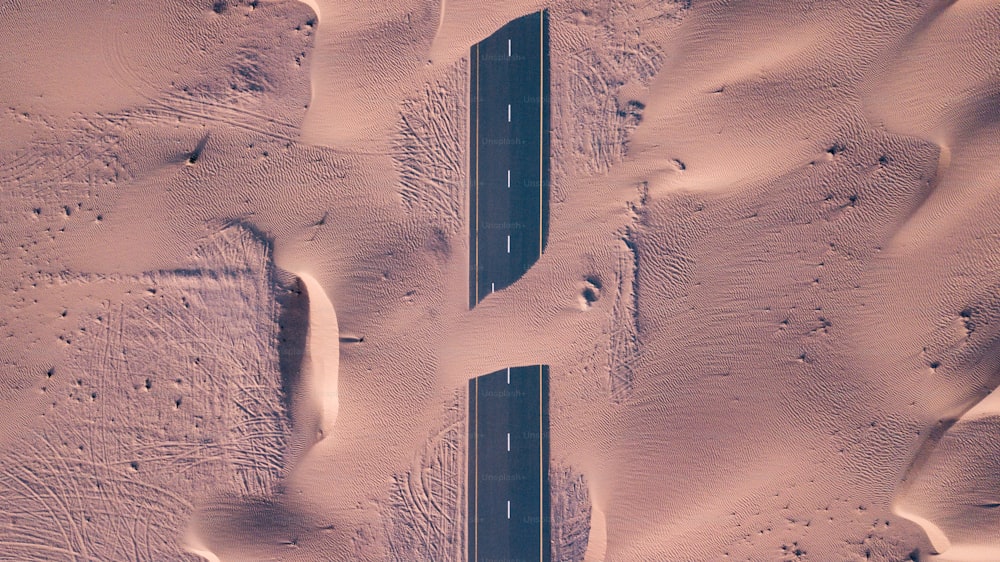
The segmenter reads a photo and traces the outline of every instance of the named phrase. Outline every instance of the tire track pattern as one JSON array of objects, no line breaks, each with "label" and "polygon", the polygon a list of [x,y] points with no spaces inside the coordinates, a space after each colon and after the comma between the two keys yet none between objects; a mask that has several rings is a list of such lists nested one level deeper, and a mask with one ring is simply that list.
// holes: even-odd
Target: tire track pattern
[{"label": "tire track pattern", "polygon": [[634,365],[639,356],[638,301],[637,291],[638,257],[636,245],[630,228],[623,237],[615,272],[617,289],[612,310],[612,324],[610,338],[610,356],[609,371],[611,400],[615,403],[620,403],[628,399],[632,394],[634,375]]},{"label": "tire track pattern", "polygon": [[434,220],[442,222],[441,228],[450,233],[457,232],[463,224],[466,200],[464,147],[468,144],[463,136],[468,127],[464,120],[469,111],[465,106],[462,85],[468,82],[465,60],[453,68],[441,79],[425,84],[422,95],[403,101],[397,133],[393,141],[393,160],[400,177],[399,190],[405,207],[412,212],[419,212]]},{"label": "tire track pattern", "polygon": [[553,465],[549,473],[549,477],[552,493],[552,559],[565,562],[577,562],[583,560],[587,549],[590,529],[591,504],[585,476],[575,472],[572,467]]},{"label": "tire track pattern", "polygon": [[444,427],[432,436],[408,473],[395,475],[388,502],[389,509],[382,515],[391,560],[461,560],[464,546],[462,529],[464,529],[462,464],[464,456],[463,446],[466,429],[463,405],[466,399],[463,392],[446,410]]},{"label": "tire track pattern", "polygon": [[177,532],[185,527],[198,497],[223,489],[243,496],[269,494],[280,474],[288,426],[281,399],[276,347],[276,325],[269,251],[263,244],[240,229],[229,229],[210,240],[195,254],[190,268],[104,282],[147,287],[140,294],[119,303],[107,302],[95,316],[81,317],[68,362],[50,372],[42,391],[51,401],[41,424],[5,452],[0,463],[0,500],[6,515],[0,522],[0,551],[10,560],[196,560],[180,550]]},{"label": "tire track pattern", "polygon": [[685,3],[664,1],[640,11],[626,2],[615,1],[594,5],[571,1],[553,9],[553,22],[570,21],[584,22],[573,35],[566,35],[553,42],[552,93],[563,93],[559,103],[553,103],[553,152],[558,156],[553,159],[556,175],[591,175],[605,172],[627,154],[629,137],[641,121],[644,104],[622,94],[624,86],[646,87],[662,67],[664,56],[658,47],[642,38],[639,29],[678,23],[687,7]]}]

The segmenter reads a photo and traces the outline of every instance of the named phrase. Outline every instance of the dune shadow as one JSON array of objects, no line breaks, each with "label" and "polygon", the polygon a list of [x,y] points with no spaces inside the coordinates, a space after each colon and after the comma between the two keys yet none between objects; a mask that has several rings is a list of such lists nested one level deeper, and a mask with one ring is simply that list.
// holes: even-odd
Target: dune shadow
[{"label": "dune shadow", "polygon": [[278,336],[278,350],[283,398],[286,402],[285,406],[291,409],[291,404],[287,403],[297,387],[301,383],[302,373],[302,363],[305,352],[309,323],[309,300],[300,281],[297,277],[293,286],[289,291],[278,297],[280,309],[278,320],[279,327]]},{"label": "dune shadow", "polygon": [[[295,277],[286,291],[279,293],[277,299],[279,307],[278,324],[278,352],[283,406],[287,412],[293,428],[288,460],[299,458],[309,444],[303,437],[301,431],[295,431],[295,427],[303,422],[301,415],[297,416],[296,398],[303,384],[303,362],[306,352],[306,347],[309,328],[309,299],[301,279]],[[294,461],[288,465],[294,465]]]},{"label": "dune shadow", "polygon": [[272,498],[231,496],[226,495],[217,497],[198,512],[189,531],[200,546],[199,550],[210,552],[217,560],[234,559],[240,560],[280,558],[287,551],[298,547],[300,537],[304,537],[312,530],[301,512],[287,505],[282,496]]}]

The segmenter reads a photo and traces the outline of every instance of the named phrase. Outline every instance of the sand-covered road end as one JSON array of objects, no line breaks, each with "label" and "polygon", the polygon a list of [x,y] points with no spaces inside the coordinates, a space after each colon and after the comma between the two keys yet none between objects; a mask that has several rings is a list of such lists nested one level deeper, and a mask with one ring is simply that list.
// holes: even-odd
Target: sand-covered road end
[{"label": "sand-covered road end", "polygon": [[[467,379],[511,365],[550,364],[553,560],[852,560],[999,560],[1000,535],[997,385],[1000,373],[1000,6],[972,0],[917,2],[523,1],[200,0],[111,2],[0,2],[0,443],[0,558],[16,560],[464,560]],[[468,311],[468,48],[513,18],[544,8],[550,14],[552,145],[551,217],[546,252],[521,280]]]}]

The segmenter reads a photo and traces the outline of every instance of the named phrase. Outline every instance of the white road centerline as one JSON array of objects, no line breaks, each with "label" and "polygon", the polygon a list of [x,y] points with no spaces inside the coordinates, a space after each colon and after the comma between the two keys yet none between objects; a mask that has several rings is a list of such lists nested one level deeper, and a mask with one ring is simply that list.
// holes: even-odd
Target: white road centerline
[{"label": "white road centerline", "polygon": [[495,282],[491,282],[491,293],[495,292]]},{"label": "white road centerline", "polygon": [[511,104],[508,104],[508,122],[511,122]]},{"label": "white road centerline", "polygon": [[510,235],[507,235],[507,253],[510,253]]},{"label": "white road centerline", "polygon": [[507,188],[510,188],[511,184],[511,172],[508,168],[507,173]]},{"label": "white road centerline", "polygon": [[511,55],[511,39],[508,39],[508,57],[512,56]]},{"label": "white road centerline", "polygon": [[508,453],[511,449],[510,448],[510,434],[508,431],[507,436],[507,449]]},{"label": "white road centerline", "polygon": [[507,384],[510,384],[510,369],[508,366],[507,371]]},{"label": "white road centerline", "polygon": [[510,517],[510,500],[508,500],[507,503],[507,518],[509,521]]}]

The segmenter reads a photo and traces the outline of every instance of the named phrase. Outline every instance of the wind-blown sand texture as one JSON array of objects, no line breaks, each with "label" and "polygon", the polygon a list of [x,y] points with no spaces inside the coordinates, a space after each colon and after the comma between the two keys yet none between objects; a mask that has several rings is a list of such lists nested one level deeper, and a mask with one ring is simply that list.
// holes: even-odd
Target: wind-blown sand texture
[{"label": "wind-blown sand texture", "polygon": [[[554,560],[1000,560],[1000,406],[992,393],[1000,382],[1000,5],[974,0],[917,2],[623,1],[498,2],[226,0],[109,3],[0,1],[0,274],[0,559],[22,560],[462,560],[465,555],[466,380],[511,365],[550,364]],[[514,17],[550,9],[552,118],[551,222],[546,253],[520,281],[467,311],[468,48]]]}]

